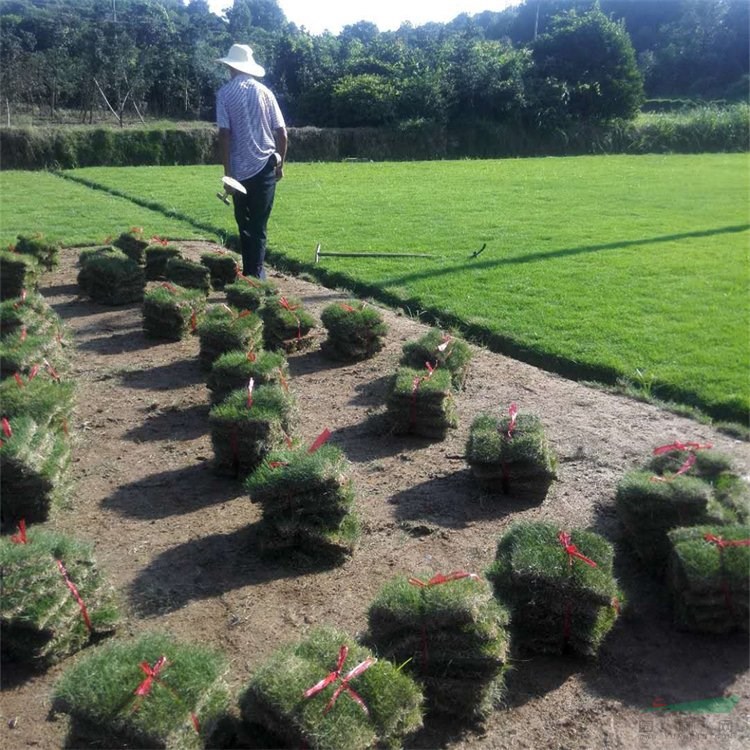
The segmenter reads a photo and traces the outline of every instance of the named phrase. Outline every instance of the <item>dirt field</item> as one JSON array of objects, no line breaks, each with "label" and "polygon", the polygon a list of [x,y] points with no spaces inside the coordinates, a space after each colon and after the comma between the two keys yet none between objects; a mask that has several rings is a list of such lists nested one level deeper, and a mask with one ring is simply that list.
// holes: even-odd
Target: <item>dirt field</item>
[{"label": "dirt field", "polygon": [[[73,333],[72,374],[79,385],[73,470],[76,489],[70,506],[50,522],[56,529],[95,543],[97,560],[121,594],[124,616],[122,637],[157,629],[222,648],[232,665],[228,679],[236,696],[254,669],[281,643],[299,639],[313,626],[330,623],[355,634],[366,628],[366,611],[377,590],[393,575],[485,570],[492,560],[498,536],[515,519],[545,519],[567,527],[592,527],[618,544],[617,574],[632,606],[609,637],[598,661],[518,655],[509,674],[506,702],[482,728],[432,722],[407,745],[414,748],[739,748],[750,744],[750,686],[747,636],[701,637],[673,631],[665,588],[645,573],[619,543],[620,531],[613,509],[613,493],[623,472],[644,460],[654,446],[679,440],[709,441],[734,457],[742,474],[750,474],[750,447],[699,424],[644,404],[587,387],[477,348],[465,391],[458,398],[460,425],[443,443],[393,436],[382,430],[387,377],[394,370],[403,344],[426,330],[418,321],[384,311],[390,330],[386,349],[373,359],[348,367],[330,363],[316,349],[290,357],[291,382],[301,416],[296,435],[310,442],[327,426],[352,463],[365,534],[353,557],[340,567],[315,571],[267,563],[256,554],[254,541],[260,510],[245,497],[240,483],[213,476],[205,373],[199,368],[197,337],[177,343],[159,343],[143,338],[140,304],[108,309],[77,297],[75,253],[68,251],[58,270],[45,276],[41,291]],[[560,460],[559,476],[543,500],[513,495],[493,497],[480,493],[462,457],[469,425],[479,411],[506,409],[511,402],[541,417]],[[6,749],[80,747],[68,741],[66,717],[48,717],[51,689],[65,662],[40,675],[9,665],[3,671],[0,743]],[[738,695],[740,702],[730,714],[648,713],[656,697],[669,704],[721,696]],[[313,313],[344,295],[289,277],[272,275],[285,294],[299,296]],[[259,738],[239,737],[234,746],[263,747]],[[206,247],[188,242],[185,254],[196,258]]]}]

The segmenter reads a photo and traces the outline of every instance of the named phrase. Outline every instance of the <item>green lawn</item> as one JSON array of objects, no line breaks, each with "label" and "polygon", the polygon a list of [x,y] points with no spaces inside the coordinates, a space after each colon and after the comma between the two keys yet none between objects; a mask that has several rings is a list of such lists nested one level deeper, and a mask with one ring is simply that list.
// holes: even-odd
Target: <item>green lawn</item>
[{"label": "green lawn", "polygon": [[[276,260],[312,269],[315,244],[321,242],[323,251],[418,252],[436,254],[436,260],[323,258],[315,271],[328,282],[346,285],[454,324],[460,321],[475,336],[525,359],[578,377],[625,378],[651,389],[656,394],[699,405],[715,415],[742,419],[750,406],[750,263],[748,257],[748,156],[742,153],[681,156],[626,156],[402,163],[288,164],[270,226],[270,243]],[[118,190],[169,213],[184,215],[219,234],[234,231],[232,212],[214,197],[222,170],[212,167],[77,169],[70,174]],[[475,259],[469,257],[486,242],[486,250]]]}]

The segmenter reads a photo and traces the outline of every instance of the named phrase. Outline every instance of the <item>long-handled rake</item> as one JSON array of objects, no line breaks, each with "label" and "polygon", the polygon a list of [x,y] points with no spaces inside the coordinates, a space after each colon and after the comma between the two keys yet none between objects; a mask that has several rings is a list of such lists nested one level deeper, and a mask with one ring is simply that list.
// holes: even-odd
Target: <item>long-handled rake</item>
[{"label": "long-handled rake", "polygon": [[[315,250],[315,263],[318,264],[321,257],[353,257],[376,258],[412,258],[435,259],[440,257],[432,254],[414,253],[384,253],[362,252],[323,252],[321,249],[321,243],[318,243]],[[478,250],[471,254],[470,258],[475,258],[486,248],[486,243]]]}]

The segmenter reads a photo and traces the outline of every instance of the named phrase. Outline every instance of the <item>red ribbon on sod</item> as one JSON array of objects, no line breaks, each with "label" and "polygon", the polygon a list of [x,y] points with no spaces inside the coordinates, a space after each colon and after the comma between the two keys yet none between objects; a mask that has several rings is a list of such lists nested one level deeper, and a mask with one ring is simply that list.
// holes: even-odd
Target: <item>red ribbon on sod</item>
[{"label": "red ribbon on sod", "polygon": [[513,402],[510,406],[508,411],[510,419],[507,432],[507,436],[509,440],[512,439],[515,430],[517,425],[518,406]]},{"label": "red ribbon on sod", "polygon": [[408,578],[408,582],[413,585],[420,587],[429,587],[442,584],[451,581],[467,578],[474,580],[479,580],[479,576],[474,573],[470,573],[463,571],[455,571],[446,575],[439,573],[434,576],[426,582],[414,577]]},{"label": "red ribbon on sod", "polygon": [[713,446],[710,442],[702,445],[696,442],[683,443],[676,441],[675,443],[658,447],[653,449],[653,455],[662,455],[662,454],[674,451],[691,451],[711,449]]},{"label": "red ribbon on sod", "polygon": [[11,542],[17,544],[27,544],[26,526],[25,519],[20,519],[18,526],[18,533],[10,537]]},{"label": "red ribbon on sod", "polygon": [[2,431],[3,435],[7,438],[12,437],[13,432],[9,420],[4,416],[1,421]]},{"label": "red ribbon on sod", "polygon": [[728,583],[723,573],[724,560],[723,553],[725,548],[730,547],[739,547],[750,546],[750,539],[734,540],[726,540],[722,537],[709,533],[705,533],[703,539],[709,543],[714,544],[718,547],[720,556],[720,562],[722,570],[722,581],[721,585],[724,596],[726,608],[729,610],[730,614],[734,615],[734,609],[732,604],[731,591]]},{"label": "red ribbon on sod", "polygon": [[351,313],[355,312],[355,308],[347,304],[342,302],[343,303],[339,303],[341,308],[345,311]]},{"label": "red ribbon on sod", "polygon": [[570,567],[572,567],[573,559],[576,558],[581,560],[588,565],[592,567],[598,567],[596,562],[585,556],[579,551],[576,545],[572,543],[571,536],[568,532],[560,530],[558,533],[557,537],[567,554]]},{"label": "red ribbon on sod", "polygon": [[442,343],[437,346],[438,351],[442,353],[445,352],[452,340],[452,336],[445,334],[442,338]]},{"label": "red ribbon on sod", "polygon": [[428,372],[426,375],[414,377],[410,406],[410,426],[414,426],[416,422],[417,396],[417,392],[422,382],[430,378],[434,372],[436,368],[432,366],[430,362],[425,362],[425,367]]},{"label": "red ribbon on sod", "polygon": [[71,580],[65,567],[61,560],[56,559],[57,566],[66,584],[79,606],[83,618],[87,628],[90,633],[92,632],[92,624],[85,604],[76,586]]},{"label": "red ribbon on sod", "polygon": [[308,453],[310,454],[314,453],[328,441],[331,435],[330,429],[325,428],[315,440],[308,449]]},{"label": "red ribbon on sod", "polygon": [[369,657],[352,669],[342,678],[342,669],[348,654],[348,649],[347,645],[342,645],[339,652],[336,668],[324,678],[303,693],[303,697],[308,699],[321,692],[331,684],[340,680],[341,684],[337,687],[322,713],[327,713],[333,706],[342,692],[346,691],[349,695],[365,713],[369,715],[369,711],[363,700],[350,685],[350,681],[360,675],[376,662],[375,658]]},{"label": "red ribbon on sod", "polygon": [[300,308],[299,306],[290,304],[286,298],[287,297],[282,296],[279,300],[279,304],[285,309],[291,313],[297,322],[298,328],[297,335],[297,339],[301,339],[301,322],[299,318],[294,311]]},{"label": "red ribbon on sod", "polygon": [[651,482],[670,482],[676,477],[686,473],[695,464],[697,459],[695,453],[690,453],[690,454],[680,467],[674,474],[666,476],[660,476],[656,475],[651,477]]}]

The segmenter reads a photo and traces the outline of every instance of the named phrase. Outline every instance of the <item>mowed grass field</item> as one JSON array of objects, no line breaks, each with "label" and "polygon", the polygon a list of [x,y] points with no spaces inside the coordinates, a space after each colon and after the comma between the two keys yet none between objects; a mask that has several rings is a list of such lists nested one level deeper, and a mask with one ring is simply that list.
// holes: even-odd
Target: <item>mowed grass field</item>
[{"label": "mowed grass field", "polygon": [[[571,376],[630,383],[660,397],[697,405],[717,417],[746,421],[750,405],[750,279],[747,154],[620,156],[443,162],[288,164],[270,224],[271,259],[291,267],[313,271],[320,279],[405,306],[410,313],[458,327],[492,347]],[[236,231],[231,211],[214,197],[222,170],[219,166],[161,168],[90,168],[67,173],[148,205],[165,222],[155,233],[168,236],[223,235]],[[37,196],[35,212],[15,211],[12,232],[3,215],[0,242],[10,242],[17,226],[58,235],[56,212]],[[425,253],[434,258],[359,258],[325,257],[314,267],[315,244],[325,252]],[[4,204],[16,204],[29,188],[16,188],[21,173],[0,173]],[[61,195],[88,190],[83,186],[48,175]],[[106,193],[89,189],[91,216]],[[79,229],[67,240],[81,242]],[[147,224],[144,218],[123,223]]]}]

